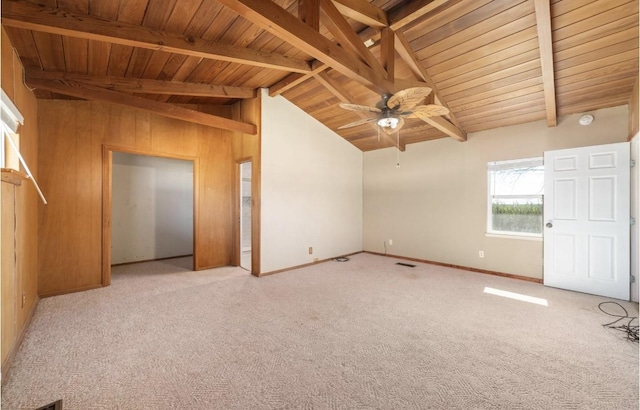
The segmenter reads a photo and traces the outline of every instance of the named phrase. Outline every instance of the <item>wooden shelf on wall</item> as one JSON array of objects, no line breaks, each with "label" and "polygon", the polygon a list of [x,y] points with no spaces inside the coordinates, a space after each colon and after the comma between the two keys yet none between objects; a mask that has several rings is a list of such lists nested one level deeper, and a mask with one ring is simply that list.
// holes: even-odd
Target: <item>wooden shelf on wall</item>
[{"label": "wooden shelf on wall", "polygon": [[22,185],[22,181],[28,179],[28,176],[24,173],[14,169],[10,168],[0,168],[1,174],[1,178],[2,182],[10,183],[18,186]]}]

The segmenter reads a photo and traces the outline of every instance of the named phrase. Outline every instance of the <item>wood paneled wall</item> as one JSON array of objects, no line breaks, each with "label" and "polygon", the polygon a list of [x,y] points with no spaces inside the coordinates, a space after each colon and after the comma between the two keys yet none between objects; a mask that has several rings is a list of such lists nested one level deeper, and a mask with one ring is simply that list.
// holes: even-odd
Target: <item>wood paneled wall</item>
[{"label": "wood paneled wall", "polygon": [[[103,146],[130,151],[143,152],[149,155],[190,157],[194,159],[195,199],[195,269],[204,269],[232,264],[234,243],[234,207],[235,183],[234,140],[239,138],[231,132],[162,117],[116,105],[83,101],[39,100],[39,107],[41,184],[49,203],[40,213],[39,291],[41,296],[46,296],[94,288],[102,286],[102,194]],[[231,116],[232,107],[219,107],[216,115]]]},{"label": "wood paneled wall", "polygon": [[[25,180],[19,187],[3,182],[2,193],[2,266],[3,286],[6,274],[14,277],[6,283],[12,284],[12,289],[2,289],[1,309],[3,313],[2,328],[2,369],[3,379],[36,307],[38,299],[37,287],[38,267],[38,208],[40,201],[36,190],[30,181]],[[1,49],[2,75],[1,80],[3,89],[12,100],[25,118],[25,124],[19,128],[20,140],[20,150],[35,178],[39,181],[38,155],[37,101],[34,95],[22,82],[22,67],[18,58],[14,55],[12,43],[2,28]],[[5,320],[5,310],[12,311],[13,319],[11,324]],[[14,258],[13,264],[6,262],[5,257]],[[3,226],[6,220],[10,226]],[[15,211],[12,203],[15,199]]]}]

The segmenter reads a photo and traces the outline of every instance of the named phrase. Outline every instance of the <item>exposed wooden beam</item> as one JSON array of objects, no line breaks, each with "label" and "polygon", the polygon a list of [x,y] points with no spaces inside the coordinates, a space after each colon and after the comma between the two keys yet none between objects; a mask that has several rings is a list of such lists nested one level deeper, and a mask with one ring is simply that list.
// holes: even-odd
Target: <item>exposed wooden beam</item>
[{"label": "exposed wooden beam", "polygon": [[98,76],[61,72],[47,72],[39,70],[27,70],[25,74],[26,80],[47,80],[67,82],[74,82],[86,85],[99,87],[115,91],[148,94],[173,95],[195,96],[200,97],[246,99],[255,98],[257,94],[256,90],[248,87],[238,87],[171,81],[105,76]]},{"label": "exposed wooden beam", "polygon": [[386,73],[388,81],[395,81],[395,58],[394,33],[392,29],[386,28],[381,29],[380,53],[382,66]]},{"label": "exposed wooden beam", "polygon": [[[325,72],[321,72],[313,76],[318,81],[329,91],[342,102],[347,103],[354,103],[354,98],[339,84],[330,76]],[[385,132],[380,131],[375,123],[371,123],[372,128],[383,138],[402,151],[406,150],[404,145],[398,145],[397,140]],[[362,118],[371,118],[370,116],[362,112],[353,112]]]},{"label": "exposed wooden beam", "polygon": [[[444,8],[463,0],[407,0],[399,3],[387,11],[388,21],[388,27],[397,32],[406,26],[423,17],[428,14],[433,14]],[[372,27],[367,27],[359,33],[360,37],[364,40],[370,39],[376,41],[380,39],[380,32],[378,28]]]},{"label": "exposed wooden beam", "polygon": [[381,28],[388,26],[388,20],[386,12],[382,9],[365,0],[333,0],[333,2],[340,12],[343,15],[365,24],[370,27]]},{"label": "exposed wooden beam", "polygon": [[541,62],[547,120],[548,126],[553,127],[557,125],[557,115],[555,91],[555,85],[553,55],[552,35],[551,26],[550,4],[549,0],[535,0],[535,10]]},{"label": "exposed wooden beam", "polygon": [[353,29],[331,0],[320,0],[322,20],[325,25],[343,47],[351,50],[365,63],[370,67],[375,70],[377,75],[381,76],[385,76],[385,71],[380,63],[366,46]]},{"label": "exposed wooden beam", "polygon": [[24,2],[2,0],[2,24],[7,26],[66,36],[167,52],[190,56],[294,72],[305,73],[311,71],[310,64],[306,61],[267,52],[218,43],[199,38],[174,34],[122,22],[95,18],[90,16],[77,14]]},{"label": "exposed wooden beam", "polygon": [[449,118],[451,119],[451,124],[444,118],[438,117],[431,122],[427,121],[430,125],[435,127],[449,136],[461,141],[466,141],[467,137],[460,124],[446,102],[441,96],[436,85],[420,61],[411,47],[405,35],[399,31],[395,33],[396,41],[396,50],[402,59],[407,63],[414,75],[423,80],[432,90],[434,98],[434,102],[446,107],[450,110]]},{"label": "exposed wooden beam", "polygon": [[320,13],[320,0],[298,0],[298,13],[300,20],[304,22],[311,27],[316,31],[319,31]]},{"label": "exposed wooden beam", "polygon": [[376,71],[359,60],[352,57],[348,51],[337,45],[311,28],[274,2],[259,0],[217,0],[254,24],[280,38],[305,53],[310,55],[335,69],[344,75],[357,81],[369,88],[379,93],[393,93],[398,91],[396,85],[379,75]]},{"label": "exposed wooden beam", "polygon": [[289,75],[269,88],[269,96],[274,97],[283,93],[290,89],[295,87],[312,78],[318,73],[324,71],[330,67],[325,64],[321,63],[316,66],[311,73],[307,74],[293,73]]},{"label": "exposed wooden beam", "polygon": [[458,140],[463,142],[467,140],[467,136],[465,132],[448,121],[444,118],[435,116],[430,118],[424,119],[425,122],[444,133]]},{"label": "exposed wooden beam", "polygon": [[443,6],[452,1],[450,0],[411,0],[409,1],[405,1],[392,8],[388,13],[389,23],[389,27],[396,31],[412,23],[423,16],[439,7]]},{"label": "exposed wooden beam", "polygon": [[84,99],[119,104],[146,111],[163,116],[212,127],[219,128],[251,135],[257,135],[257,125],[242,122],[200,112],[165,103],[121,93],[93,86],[86,85],[72,81],[60,80],[32,79],[27,83],[32,87]]}]

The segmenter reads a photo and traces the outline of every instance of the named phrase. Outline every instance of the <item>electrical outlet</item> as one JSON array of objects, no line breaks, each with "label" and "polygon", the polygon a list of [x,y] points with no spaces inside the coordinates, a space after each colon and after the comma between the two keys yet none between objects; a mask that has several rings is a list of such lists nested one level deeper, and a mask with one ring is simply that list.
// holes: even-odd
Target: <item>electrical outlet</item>
[{"label": "electrical outlet", "polygon": [[484,251],[479,251],[479,258],[484,258],[485,256]]},{"label": "electrical outlet", "polygon": [[389,245],[393,245],[393,240],[391,239],[389,239],[388,243]]},{"label": "electrical outlet", "polygon": [[313,249],[314,248],[310,247],[308,248],[308,252],[310,255],[313,254]]}]

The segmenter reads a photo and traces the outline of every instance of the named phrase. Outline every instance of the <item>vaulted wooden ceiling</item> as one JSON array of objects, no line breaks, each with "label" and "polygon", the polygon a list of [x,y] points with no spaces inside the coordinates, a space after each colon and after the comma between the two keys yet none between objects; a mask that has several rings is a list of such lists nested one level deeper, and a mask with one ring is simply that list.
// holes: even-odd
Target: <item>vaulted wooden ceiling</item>
[{"label": "vaulted wooden ceiling", "polygon": [[[253,98],[259,88],[269,88],[270,96],[282,95],[363,151],[439,138],[466,140],[467,133],[544,119],[554,127],[560,116],[627,104],[638,77],[638,0],[267,0],[2,0],[2,22],[26,70],[25,79],[39,98],[78,98],[113,102],[153,111],[164,115],[247,133],[256,133],[255,125],[207,114],[206,106],[232,104],[240,99]],[[338,130],[339,126],[363,118],[338,106],[340,102],[374,105],[385,95],[405,88],[425,85],[434,89],[426,102],[447,106],[451,114],[426,120],[408,119],[399,136],[382,134],[371,124]]]}]

